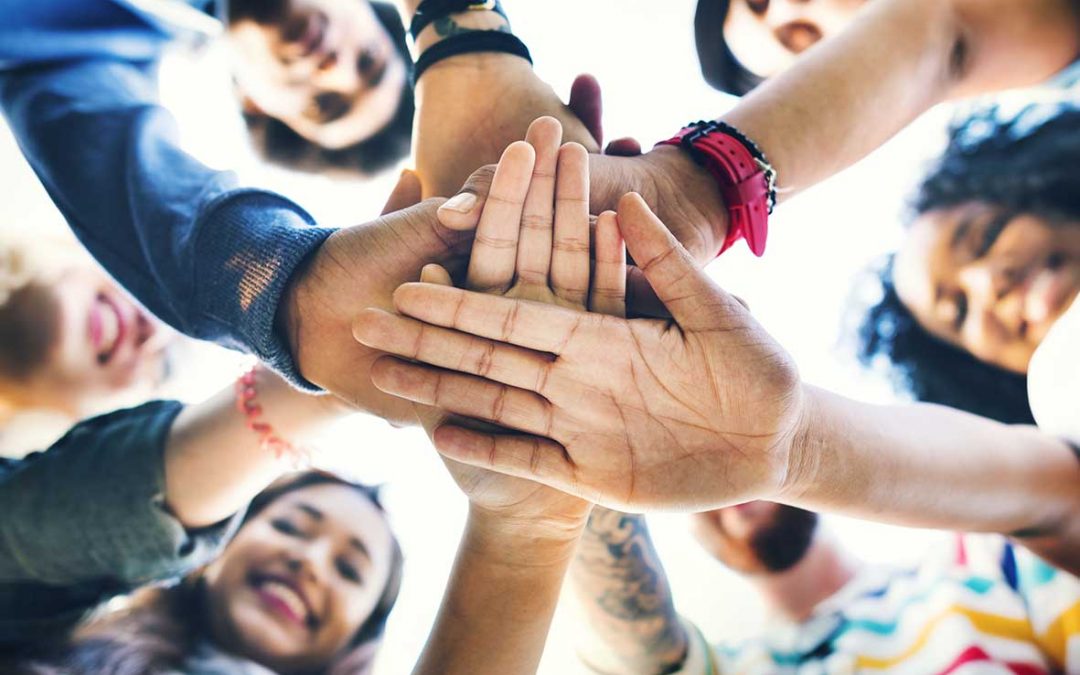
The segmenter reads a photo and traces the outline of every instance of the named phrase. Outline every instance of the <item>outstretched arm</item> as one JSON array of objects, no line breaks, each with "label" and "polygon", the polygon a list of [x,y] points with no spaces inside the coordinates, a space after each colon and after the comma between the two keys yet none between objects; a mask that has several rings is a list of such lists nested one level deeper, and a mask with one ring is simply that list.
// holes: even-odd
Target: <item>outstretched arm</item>
[{"label": "outstretched arm", "polygon": [[[962,412],[931,405],[869,406],[803,384],[789,355],[767,335],[738,301],[714,285],[636,195],[622,201],[618,220],[630,252],[673,317],[671,322],[571,315],[560,310],[423,285],[405,285],[395,296],[397,308],[410,319],[365,315],[357,335],[374,347],[468,374],[438,373],[425,366],[390,360],[377,367],[376,384],[385,391],[414,400],[435,401],[456,413],[519,429],[534,438],[488,437],[448,423],[434,435],[441,450],[452,458],[539,481],[615,508],[675,508],[702,510],[758,499],[909,525],[1018,535],[1068,570],[1079,570],[1080,465],[1066,445],[1031,428],[1010,427]],[[482,372],[458,351],[492,349]],[[492,413],[481,404],[493,398],[513,402]],[[437,354],[423,348],[428,340],[441,345]]]},{"label": "outstretched arm", "polygon": [[675,611],[669,583],[650,536],[644,516],[627,514],[596,506],[593,510],[581,540],[571,574],[574,591],[587,620],[578,649],[583,660],[598,672],[653,675],[675,671],[685,659],[688,647],[688,636]]},{"label": "outstretched arm", "polygon": [[[841,171],[873,151],[932,106],[948,99],[1038,83],[1069,64],[1080,54],[1080,13],[1072,0],[1035,0],[1019,3],[1008,0],[878,0],[867,4],[856,21],[843,32],[807,52],[792,68],[755,89],[720,119],[741,130],[760,147],[779,173],[780,200],[786,199]],[[593,212],[613,207],[626,191],[638,191],[699,261],[707,262],[715,256],[727,230],[727,213],[712,178],[680,149],[664,145],[636,158],[593,156]]]}]

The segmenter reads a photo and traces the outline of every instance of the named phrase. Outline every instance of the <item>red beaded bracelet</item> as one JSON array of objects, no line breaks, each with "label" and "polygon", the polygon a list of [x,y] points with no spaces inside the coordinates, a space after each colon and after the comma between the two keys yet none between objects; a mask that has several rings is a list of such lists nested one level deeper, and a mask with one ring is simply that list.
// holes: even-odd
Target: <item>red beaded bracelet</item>
[{"label": "red beaded bracelet", "polygon": [[273,454],[279,459],[289,457],[297,467],[310,464],[310,457],[308,452],[297,447],[279,436],[270,424],[261,420],[263,409],[257,402],[256,378],[259,366],[254,366],[238,378],[235,386],[237,410],[244,415],[247,428],[258,435],[262,449]]}]

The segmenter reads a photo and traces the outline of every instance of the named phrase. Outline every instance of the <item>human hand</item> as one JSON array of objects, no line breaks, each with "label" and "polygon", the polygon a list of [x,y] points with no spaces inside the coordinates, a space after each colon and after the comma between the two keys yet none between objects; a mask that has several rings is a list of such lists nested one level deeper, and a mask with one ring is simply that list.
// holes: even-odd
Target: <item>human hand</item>
[{"label": "human hand", "polygon": [[[601,215],[596,226],[596,271],[590,275],[590,228],[588,208],[588,158],[585,149],[574,143],[560,147],[561,125],[553,118],[539,118],[529,128],[525,143],[517,142],[506,149],[495,173],[488,201],[481,216],[465,283],[467,288],[500,296],[558,305],[582,313],[588,308],[622,316],[625,287],[625,253],[612,212]],[[510,521],[526,535],[577,536],[592,506],[588,502],[534,482],[446,459],[451,474],[469,497],[474,511],[486,512],[490,517],[483,522]],[[418,405],[418,416],[430,434],[447,422],[447,415],[433,408]],[[437,264],[425,267],[420,281],[451,287],[450,275]],[[494,434],[507,432],[488,425],[470,425],[471,429]]]},{"label": "human hand", "polygon": [[303,378],[333,393],[356,408],[376,414],[398,424],[416,424],[411,405],[377,391],[370,382],[370,366],[380,354],[357,343],[351,336],[351,322],[366,307],[392,307],[391,293],[402,283],[417,279],[423,266],[434,261],[459,274],[464,271],[473,235],[472,231],[451,230],[441,225],[437,213],[443,200],[420,201],[420,181],[415,174],[405,171],[378,220],[335,232],[291,278],[278,312],[277,328],[286,339]]},{"label": "human hand", "polygon": [[777,495],[800,457],[791,450],[803,416],[803,392],[795,364],[734,297],[712,284],[639,195],[626,195],[619,203],[618,224],[629,250],[674,320],[620,319],[430,285],[406,284],[394,294],[398,317],[379,310],[364,312],[353,331],[364,344],[428,365],[388,357],[376,363],[372,373],[375,385],[385,392],[524,432],[524,436],[498,436],[448,424],[435,431],[435,442],[443,455],[461,462],[529,478],[614,509],[677,508],[698,511]]},{"label": "human hand", "polygon": [[516,56],[498,53],[478,53],[461,55],[441,61],[430,68],[418,82],[415,150],[417,170],[422,179],[424,196],[449,196],[455,194],[467,177],[479,167],[496,162],[509,143],[522,139],[532,121],[543,115],[555,117],[563,124],[565,140],[579,143],[594,152],[599,150],[600,92],[595,80],[586,76],[577,79],[572,90],[569,105],[564,104],[552,88],[540,79],[527,61]]}]

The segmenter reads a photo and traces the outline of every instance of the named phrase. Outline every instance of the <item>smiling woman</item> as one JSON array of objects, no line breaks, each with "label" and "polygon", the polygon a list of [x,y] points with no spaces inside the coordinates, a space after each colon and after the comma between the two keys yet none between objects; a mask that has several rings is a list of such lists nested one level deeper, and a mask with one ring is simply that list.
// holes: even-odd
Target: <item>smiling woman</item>
[{"label": "smiling woman", "polygon": [[903,382],[919,400],[941,403],[1007,422],[1033,422],[1024,381],[1033,354],[1080,293],[1080,179],[1073,168],[1080,157],[1080,110],[1066,108],[1031,131],[1024,121],[1045,116],[1046,107],[1033,107],[1014,119],[1003,121],[993,109],[952,129],[950,147],[922,185],[914,203],[915,215],[902,248],[882,271],[883,300],[868,313],[862,328],[861,358],[868,363],[881,354],[897,367]]},{"label": "smiling woman", "polygon": [[0,410],[10,414],[25,408],[46,408],[74,416],[86,413],[93,401],[141,386],[154,386],[166,375],[166,351],[173,335],[122,292],[106,275],[78,255],[58,255],[48,265],[31,248],[16,242],[0,243]]},{"label": "smiling woman", "polygon": [[228,34],[235,53],[237,86],[244,101],[245,116],[256,150],[271,162],[308,170],[347,169],[371,174],[405,157],[410,149],[414,100],[409,78],[410,58],[400,15],[392,4],[362,0],[276,0],[272,2],[237,0],[229,3]]},{"label": "smiling woman", "polygon": [[253,501],[236,536],[217,560],[169,588],[147,588],[135,594],[125,607],[81,628],[60,657],[36,666],[35,673],[133,673],[156,672],[213,673],[282,673],[341,672],[356,675],[369,673],[389,615],[397,599],[403,567],[403,557],[374,489],[312,470],[288,477],[265,490]]}]

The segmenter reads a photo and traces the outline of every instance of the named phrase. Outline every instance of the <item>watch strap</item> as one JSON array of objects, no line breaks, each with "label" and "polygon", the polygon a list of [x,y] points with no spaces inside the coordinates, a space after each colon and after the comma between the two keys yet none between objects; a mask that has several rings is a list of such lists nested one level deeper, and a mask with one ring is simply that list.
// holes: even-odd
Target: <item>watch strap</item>
[{"label": "watch strap", "polygon": [[428,25],[436,21],[452,14],[469,11],[494,11],[508,20],[507,16],[498,0],[423,0],[416,10],[410,25],[410,33],[414,42]]}]

